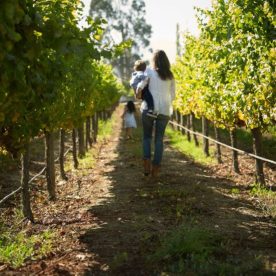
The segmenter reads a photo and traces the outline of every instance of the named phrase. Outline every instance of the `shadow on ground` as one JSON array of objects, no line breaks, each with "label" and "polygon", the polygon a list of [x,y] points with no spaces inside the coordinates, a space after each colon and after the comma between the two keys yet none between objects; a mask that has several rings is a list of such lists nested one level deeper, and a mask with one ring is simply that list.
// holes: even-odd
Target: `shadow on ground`
[{"label": "shadow on ground", "polygon": [[[112,146],[105,148],[101,154],[104,165],[103,176],[106,180],[109,188],[109,195],[102,198],[101,203],[93,206],[89,209],[93,217],[98,217],[98,224],[90,228],[85,234],[81,236],[80,240],[95,257],[95,261],[85,275],[160,275],[163,267],[149,261],[148,256],[152,254],[160,244],[160,239],[179,225],[185,223],[194,224],[204,229],[210,229],[228,240],[228,251],[233,259],[239,260],[261,256],[268,267],[263,266],[261,275],[269,273],[271,264],[276,262],[275,255],[275,229],[268,218],[262,216],[260,211],[249,200],[232,194],[235,183],[228,180],[216,177],[208,168],[195,163],[179,152],[169,146],[169,141],[165,141],[166,147],[161,175],[157,181],[144,177],[142,173],[141,152],[140,154],[141,135],[138,129],[134,141],[125,141],[121,132],[119,141],[115,136]],[[109,157],[113,154],[114,158]]]}]

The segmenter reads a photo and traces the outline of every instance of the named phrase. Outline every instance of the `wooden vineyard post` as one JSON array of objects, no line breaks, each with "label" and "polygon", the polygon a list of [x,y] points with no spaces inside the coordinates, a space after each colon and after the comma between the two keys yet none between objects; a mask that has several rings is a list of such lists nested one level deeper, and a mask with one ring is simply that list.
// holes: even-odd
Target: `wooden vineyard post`
[{"label": "wooden vineyard post", "polygon": [[22,208],[24,217],[28,219],[33,222],[34,221],[33,214],[31,208],[30,198],[29,183],[29,143],[28,141],[25,145],[24,150],[21,157],[22,171],[21,185],[22,189]]},{"label": "wooden vineyard post", "polygon": [[[209,135],[209,127],[208,120],[203,115],[202,120],[202,133],[203,135],[208,137]],[[203,150],[206,157],[210,156],[209,149],[209,141],[208,139],[203,137]]]},{"label": "wooden vineyard post", "polygon": [[[184,115],[180,114],[180,122],[181,126],[184,126]],[[183,128],[181,128],[181,131],[182,135],[185,135],[185,129]]]},{"label": "wooden vineyard post", "polygon": [[[192,114],[190,114],[190,124],[192,131],[195,131],[195,127],[194,122],[195,116],[192,112]],[[195,145],[196,146],[197,146],[198,148],[199,144],[196,134],[194,132],[193,137],[193,138]]]},{"label": "wooden vineyard post", "polygon": [[75,169],[77,169],[79,164],[77,156],[77,149],[76,134],[76,130],[77,129],[73,128],[72,133],[72,146],[73,150],[72,148],[73,156],[73,165]]},{"label": "wooden vineyard post", "polygon": [[[258,156],[262,156],[262,134],[260,128],[255,128],[251,130],[253,138],[253,148],[254,154]],[[258,159],[255,159],[256,173],[256,181],[260,184],[264,186],[265,185],[265,181],[263,167],[263,161]]]},{"label": "wooden vineyard post", "polygon": [[[220,145],[216,143],[216,155],[218,164],[222,164],[223,162],[222,163],[221,151],[221,147]],[[220,129],[215,126],[214,125],[215,139],[220,142],[221,138],[220,140]]]},{"label": "wooden vineyard post", "polygon": [[91,131],[91,118],[89,115],[86,119],[86,149],[87,151],[89,146],[90,147],[92,146]]},{"label": "wooden vineyard post", "polygon": [[78,129],[78,140],[79,146],[78,144],[79,148],[79,158],[83,158],[85,156],[85,152],[84,137],[84,124],[82,123],[80,127]]},{"label": "wooden vineyard post", "polygon": [[61,178],[64,180],[68,180],[68,178],[65,173],[64,166],[64,147],[65,135],[65,131],[64,129],[60,129],[60,139],[59,156],[60,172]]},{"label": "wooden vineyard post", "polygon": [[[232,163],[233,169],[235,173],[240,173],[239,167],[238,156],[238,152],[236,150],[232,150]],[[235,148],[237,148],[237,137],[236,128],[232,128],[231,130],[230,128],[230,134],[231,146]]]},{"label": "wooden vineyard post", "polygon": [[47,189],[49,194],[49,199],[51,200],[55,200],[56,198],[56,191],[55,174],[55,170],[54,151],[54,136],[52,132],[46,131],[45,132],[45,148],[46,168]]},{"label": "wooden vineyard post", "polygon": [[[187,129],[190,129],[191,128],[190,123],[191,123],[190,118],[190,114],[186,115],[186,125]],[[187,139],[190,143],[191,141],[191,135],[189,131],[186,132],[187,138]]]}]

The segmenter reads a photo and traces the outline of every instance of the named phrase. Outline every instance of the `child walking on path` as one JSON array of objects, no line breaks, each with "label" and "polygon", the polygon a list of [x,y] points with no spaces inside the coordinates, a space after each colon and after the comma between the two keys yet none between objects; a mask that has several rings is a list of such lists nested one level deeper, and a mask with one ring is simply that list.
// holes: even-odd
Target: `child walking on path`
[{"label": "child walking on path", "polygon": [[135,118],[135,110],[136,112],[135,106],[133,101],[128,101],[125,107],[124,112],[122,116],[124,121],[124,126],[126,133],[125,131],[126,137],[126,139],[131,139],[133,138],[132,134],[132,130],[133,128],[137,128],[137,126]]},{"label": "child walking on path", "polygon": [[[131,87],[134,89],[135,94],[138,99],[142,98],[141,99],[146,102],[147,106],[147,116],[154,117],[152,118],[157,118],[157,114],[154,114],[154,103],[152,95],[149,89],[148,82],[148,77],[144,74],[147,67],[146,63],[145,62],[141,60],[137,60],[134,65],[134,71],[136,71],[132,73],[132,76],[130,82]],[[137,85],[142,82],[146,83],[145,84],[143,89],[137,93]]]}]

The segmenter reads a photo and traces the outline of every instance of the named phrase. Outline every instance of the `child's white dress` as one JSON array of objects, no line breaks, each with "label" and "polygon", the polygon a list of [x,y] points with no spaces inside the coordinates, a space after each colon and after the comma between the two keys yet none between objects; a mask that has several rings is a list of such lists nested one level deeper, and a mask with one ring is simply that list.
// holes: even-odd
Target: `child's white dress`
[{"label": "child's white dress", "polygon": [[125,112],[124,117],[124,127],[127,128],[136,128],[137,126],[134,114],[134,112],[130,113],[129,112]]}]

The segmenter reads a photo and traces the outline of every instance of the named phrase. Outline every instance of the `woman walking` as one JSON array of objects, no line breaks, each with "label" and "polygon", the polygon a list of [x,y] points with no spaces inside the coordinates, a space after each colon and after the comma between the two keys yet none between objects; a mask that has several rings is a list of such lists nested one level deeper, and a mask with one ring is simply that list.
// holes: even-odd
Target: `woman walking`
[{"label": "woman walking", "polygon": [[[163,50],[157,50],[153,55],[152,64],[152,68],[147,68],[146,73],[148,77],[146,81],[140,82],[137,87],[138,95],[141,94],[141,90],[148,84],[154,101],[154,113],[157,114],[157,119],[147,116],[148,108],[146,102],[143,100],[141,107],[143,131],[143,149],[144,169],[144,173],[147,177],[151,173],[153,177],[158,176],[163,154],[163,141],[165,130],[172,112],[172,102],[175,97],[175,83],[173,74],[170,69],[170,63],[166,54]],[[154,122],[155,122],[154,154],[151,162],[151,145]]]}]

